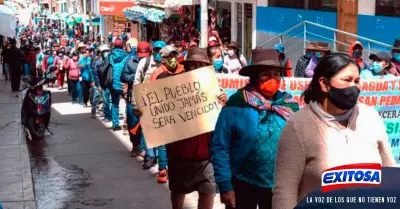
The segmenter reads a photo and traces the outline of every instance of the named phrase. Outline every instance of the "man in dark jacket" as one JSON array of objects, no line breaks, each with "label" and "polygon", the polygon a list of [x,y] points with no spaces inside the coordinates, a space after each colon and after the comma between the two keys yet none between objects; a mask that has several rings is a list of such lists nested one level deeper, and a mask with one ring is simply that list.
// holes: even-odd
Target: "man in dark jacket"
[{"label": "man in dark jacket", "polygon": [[[128,84],[127,101],[127,105],[126,107],[128,130],[134,129],[138,124],[140,120],[138,115],[134,114],[133,106],[131,102],[132,98],[133,85],[135,78],[136,72],[138,65],[140,59],[150,56],[150,45],[144,42],[138,43],[138,52],[137,56],[133,55],[130,53],[132,49],[128,45],[127,50],[128,54],[130,54],[125,67],[122,73],[121,80],[124,83]],[[131,157],[137,157],[141,152],[139,149],[141,137],[141,130],[134,132],[129,130],[130,139],[133,145],[131,152]]]},{"label": "man in dark jacket", "polygon": [[306,51],[305,55],[301,56],[296,65],[295,71],[294,73],[294,77],[305,78],[307,77],[305,73],[305,69],[306,69],[310,61],[313,54],[312,50],[310,50],[310,44],[309,44],[306,49]]},{"label": "man in dark jacket", "polygon": [[[99,47],[99,49],[101,57],[96,61],[93,73],[95,82],[95,84],[99,92],[101,93],[103,101],[103,105],[104,121],[107,122],[111,122],[111,96],[110,89],[104,85],[105,79],[105,72],[106,68],[109,64],[109,62],[108,57],[111,51],[109,47],[108,46],[104,44]],[[99,101],[94,101],[93,100],[94,104],[92,104],[97,106],[98,102]]]},{"label": "man in dark jacket", "polygon": [[23,68],[22,68],[24,61],[25,58],[23,53],[20,49],[16,47],[16,41],[17,40],[13,39],[10,41],[11,47],[7,52],[7,55],[5,55],[5,63],[9,65],[10,71],[11,83],[11,87],[13,92],[18,92],[19,90],[20,83],[22,74],[23,74]]}]

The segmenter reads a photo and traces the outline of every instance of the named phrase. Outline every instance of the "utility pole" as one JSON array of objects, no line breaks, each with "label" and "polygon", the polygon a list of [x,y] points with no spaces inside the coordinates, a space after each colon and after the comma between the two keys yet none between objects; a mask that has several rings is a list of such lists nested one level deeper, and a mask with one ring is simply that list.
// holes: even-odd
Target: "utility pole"
[{"label": "utility pole", "polygon": [[88,33],[87,32],[86,22],[87,12],[87,0],[83,0],[83,11],[84,9],[83,15],[84,13],[83,18],[84,34]]},{"label": "utility pole", "polygon": [[205,48],[207,47],[208,37],[208,0],[201,0],[201,28],[200,35],[201,33],[200,42],[200,47]]}]

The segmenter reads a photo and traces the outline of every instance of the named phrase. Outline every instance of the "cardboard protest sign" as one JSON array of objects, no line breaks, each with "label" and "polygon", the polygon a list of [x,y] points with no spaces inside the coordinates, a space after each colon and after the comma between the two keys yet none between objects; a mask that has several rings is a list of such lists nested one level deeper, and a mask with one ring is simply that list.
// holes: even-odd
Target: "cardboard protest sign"
[{"label": "cardboard protest sign", "polygon": [[218,96],[220,92],[215,71],[212,66],[209,66],[185,73],[143,84],[135,85],[133,89],[137,105],[142,114],[140,121],[147,145],[150,148],[156,147],[205,133],[213,131],[222,105],[218,104]]}]

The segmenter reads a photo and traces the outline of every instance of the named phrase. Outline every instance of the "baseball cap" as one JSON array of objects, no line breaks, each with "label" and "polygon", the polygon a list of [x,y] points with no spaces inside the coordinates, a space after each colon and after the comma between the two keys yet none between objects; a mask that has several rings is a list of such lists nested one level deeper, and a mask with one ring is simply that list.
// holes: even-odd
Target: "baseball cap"
[{"label": "baseball cap", "polygon": [[170,45],[169,45],[165,46],[165,47],[161,49],[161,53],[162,57],[167,57],[173,52],[178,53],[176,48]]},{"label": "baseball cap", "polygon": [[123,41],[119,39],[116,39],[114,43],[114,47],[117,48],[121,48],[122,50],[123,46]]},{"label": "baseball cap", "polygon": [[378,59],[380,60],[384,60],[389,63],[391,60],[391,55],[390,57],[389,53],[381,51],[382,52],[379,52],[375,54],[371,54],[369,57],[369,59],[374,60]]},{"label": "baseball cap", "polygon": [[107,51],[105,50],[110,50],[110,48],[105,44],[101,45],[99,48],[100,52]]},{"label": "baseball cap", "polygon": [[137,46],[137,53],[138,57],[145,57],[150,56],[150,44],[147,42],[139,42]]}]

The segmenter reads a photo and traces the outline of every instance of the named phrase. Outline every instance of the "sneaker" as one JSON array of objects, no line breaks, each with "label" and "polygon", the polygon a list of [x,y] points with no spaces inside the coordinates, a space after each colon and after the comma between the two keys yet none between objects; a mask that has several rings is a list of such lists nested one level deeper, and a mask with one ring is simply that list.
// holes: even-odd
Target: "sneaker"
[{"label": "sneaker", "polygon": [[112,121],[109,119],[104,118],[103,121],[103,122],[108,123]]},{"label": "sneaker", "polygon": [[154,159],[152,158],[147,158],[149,159],[145,159],[143,165],[142,164],[143,169],[147,170],[155,166],[154,161]]},{"label": "sneaker", "polygon": [[115,126],[114,128],[113,126],[113,131],[119,131],[123,129],[119,126]]},{"label": "sneaker", "polygon": [[159,172],[159,173],[157,177],[157,181],[159,184],[163,184],[167,183],[168,179],[168,176],[167,171],[168,170],[164,169],[160,171]]},{"label": "sneaker", "polygon": [[91,114],[91,118],[96,118],[96,112],[92,112]]}]

